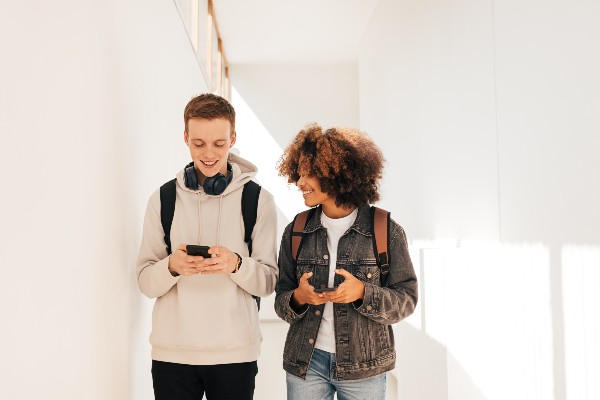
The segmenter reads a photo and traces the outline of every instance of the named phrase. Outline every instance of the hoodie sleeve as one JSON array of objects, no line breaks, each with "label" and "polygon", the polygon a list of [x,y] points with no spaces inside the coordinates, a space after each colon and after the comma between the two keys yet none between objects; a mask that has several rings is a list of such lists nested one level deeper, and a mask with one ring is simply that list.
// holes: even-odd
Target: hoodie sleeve
[{"label": "hoodie sleeve", "polygon": [[164,241],[164,231],[162,227],[160,216],[160,201],[159,192],[157,191],[150,197],[145,214],[142,238],[136,268],[138,284],[142,293],[151,298],[156,298],[165,294],[177,283],[180,277],[173,277],[168,269],[169,258],[166,249],[166,245]]},{"label": "hoodie sleeve", "polygon": [[238,272],[234,274],[230,274],[231,279],[243,289],[249,293],[256,296],[265,297],[269,295],[275,290],[278,274],[278,270],[276,258],[277,213],[273,197],[270,193],[263,188],[260,193],[259,202],[257,212],[257,218],[252,235],[252,252],[251,256],[242,257],[242,263]]}]

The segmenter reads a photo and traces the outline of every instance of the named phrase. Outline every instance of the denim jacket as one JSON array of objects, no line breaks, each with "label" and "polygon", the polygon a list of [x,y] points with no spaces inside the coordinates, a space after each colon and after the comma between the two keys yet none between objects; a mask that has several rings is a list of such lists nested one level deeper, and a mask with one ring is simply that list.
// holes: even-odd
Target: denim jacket
[{"label": "denim jacket", "polygon": [[[386,287],[381,287],[380,270],[375,260],[371,230],[372,220],[369,205],[359,206],[355,222],[338,241],[337,269],[345,269],[365,284],[365,299],[346,304],[333,304],[336,350],[336,367],[338,380],[354,380],[370,377],[394,369],[396,357],[392,326],[412,313],[417,303],[417,280],[408,251],[406,236],[402,227],[393,221],[390,222],[388,251],[390,268]],[[301,378],[305,378],[316,341],[324,305],[306,305],[296,312],[289,303],[303,273],[314,272],[308,283],[315,287],[327,287],[329,264],[329,257],[327,243],[327,233],[321,222],[322,207],[318,207],[306,225],[296,265],[291,258],[291,240],[292,222],[287,226],[282,237],[278,264],[280,273],[276,289],[275,309],[279,317],[290,324],[284,347],[283,366],[286,371]],[[334,287],[342,283],[344,278],[335,274]]]}]

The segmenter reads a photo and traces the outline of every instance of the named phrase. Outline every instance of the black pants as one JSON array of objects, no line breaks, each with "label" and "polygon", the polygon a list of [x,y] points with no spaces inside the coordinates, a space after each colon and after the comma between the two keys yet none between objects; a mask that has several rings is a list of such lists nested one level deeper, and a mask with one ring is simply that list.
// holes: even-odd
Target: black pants
[{"label": "black pants", "polygon": [[251,362],[216,365],[189,365],[164,362],[152,360],[152,372],[155,400],[201,400],[206,393],[206,400],[252,400],[255,387],[255,379],[258,369],[256,361]]}]

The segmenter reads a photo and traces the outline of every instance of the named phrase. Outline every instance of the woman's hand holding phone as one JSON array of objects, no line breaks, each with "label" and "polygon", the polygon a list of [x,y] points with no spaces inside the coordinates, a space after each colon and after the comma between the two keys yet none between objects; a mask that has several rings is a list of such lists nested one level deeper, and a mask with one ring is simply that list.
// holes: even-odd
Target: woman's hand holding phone
[{"label": "woman's hand holding phone", "polygon": [[342,303],[349,303],[364,298],[365,288],[364,283],[349,272],[343,269],[339,269],[334,272],[345,279],[340,285],[334,288],[315,288],[307,281],[312,276],[312,272],[307,272],[302,275],[298,288],[294,292],[292,296],[292,300],[297,308],[306,304],[317,305],[323,304],[327,302]]},{"label": "woman's hand holding phone", "polygon": [[322,288],[314,288],[314,292],[319,293],[329,292],[337,290],[337,288],[335,287],[326,287]]},{"label": "woman's hand holding phone", "polygon": [[307,281],[314,274],[311,272],[306,272],[301,276],[298,288],[294,292],[292,296],[292,300],[297,308],[306,305],[304,304],[318,305],[326,303],[327,301],[325,298],[323,293],[317,292],[313,286]]},{"label": "woman's hand holding phone", "polygon": [[344,280],[337,288],[337,290],[333,292],[324,293],[324,297],[329,301],[336,303],[350,303],[364,298],[365,290],[365,286],[363,282],[358,279],[352,274],[344,269],[336,269],[335,273],[342,276]]}]

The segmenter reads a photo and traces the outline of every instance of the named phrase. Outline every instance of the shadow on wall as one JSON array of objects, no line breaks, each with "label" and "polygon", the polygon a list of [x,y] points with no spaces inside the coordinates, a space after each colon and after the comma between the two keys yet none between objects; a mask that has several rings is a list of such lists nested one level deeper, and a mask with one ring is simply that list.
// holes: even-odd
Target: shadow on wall
[{"label": "shadow on wall", "polygon": [[[394,399],[418,399],[427,400],[448,399],[448,374],[450,369],[453,376],[453,384],[460,386],[461,399],[482,400],[486,398],[477,387],[467,372],[443,345],[409,324],[403,322],[394,327],[396,343],[397,358],[396,367],[392,373],[396,381],[397,395]],[[392,390],[392,385],[388,385],[388,390]]]},{"label": "shadow on wall", "polygon": [[[486,398],[595,399],[600,395],[600,385],[593,377],[600,373],[600,246],[567,244],[550,246],[542,243],[509,243],[464,241],[459,248],[422,248],[413,259],[419,271],[421,293],[416,318],[420,318],[421,331],[441,343],[448,353],[445,385],[449,398],[478,399],[477,395],[469,398],[471,384],[464,385],[466,375]],[[419,341],[411,332],[405,332],[407,337]],[[405,351],[399,342],[398,351]],[[444,380],[436,380],[436,386]]]}]

